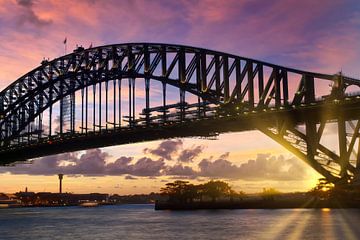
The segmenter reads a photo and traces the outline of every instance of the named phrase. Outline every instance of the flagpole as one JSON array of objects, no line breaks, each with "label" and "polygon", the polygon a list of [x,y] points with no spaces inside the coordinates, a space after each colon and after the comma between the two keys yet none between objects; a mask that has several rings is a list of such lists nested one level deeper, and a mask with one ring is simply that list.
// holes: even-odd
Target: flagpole
[{"label": "flagpole", "polygon": [[63,42],[64,44],[65,56],[67,52],[67,38],[66,36]]}]

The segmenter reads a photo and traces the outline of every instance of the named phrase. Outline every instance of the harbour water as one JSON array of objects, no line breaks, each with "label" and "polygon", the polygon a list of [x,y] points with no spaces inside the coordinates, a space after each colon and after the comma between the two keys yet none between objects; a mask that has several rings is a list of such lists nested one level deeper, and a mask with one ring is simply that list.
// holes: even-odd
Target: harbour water
[{"label": "harbour water", "polygon": [[14,239],[18,240],[27,239],[125,239],[328,239],[360,239],[360,209],[312,209],[250,210],[209,210],[187,211],[154,211],[154,205],[120,205],[118,206],[102,206],[94,208],[71,207],[49,208],[32,208],[0,209],[0,240]]}]

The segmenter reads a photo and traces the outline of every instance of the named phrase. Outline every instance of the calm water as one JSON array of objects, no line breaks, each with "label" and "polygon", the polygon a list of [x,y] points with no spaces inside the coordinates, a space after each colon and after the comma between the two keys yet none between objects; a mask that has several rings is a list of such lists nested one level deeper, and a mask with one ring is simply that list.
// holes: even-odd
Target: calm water
[{"label": "calm water", "polygon": [[69,207],[65,208],[33,208],[11,209],[0,209],[0,240],[11,239],[115,239],[360,239],[360,210],[308,210],[304,209],[292,210],[285,209],[281,210],[214,210],[184,211],[153,211],[153,205],[125,205],[121,206],[104,206],[96,208]]}]

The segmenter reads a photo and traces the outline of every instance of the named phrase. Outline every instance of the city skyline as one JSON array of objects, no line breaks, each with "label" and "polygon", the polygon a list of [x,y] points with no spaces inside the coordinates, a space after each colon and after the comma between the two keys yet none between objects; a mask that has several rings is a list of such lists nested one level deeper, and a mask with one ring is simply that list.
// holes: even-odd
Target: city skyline
[{"label": "city skyline", "polygon": [[[305,70],[333,74],[339,71],[353,77],[359,77],[360,47],[356,40],[360,38],[360,5],[354,1],[335,1],[323,3],[287,1],[275,1],[264,5],[258,1],[240,1],[221,3],[214,1],[202,1],[190,7],[188,1],[171,2],[155,1],[151,3],[152,11],[147,11],[148,1],[125,2],[120,6],[109,1],[101,7],[108,13],[104,18],[98,10],[99,1],[81,1],[71,4],[69,11],[62,15],[66,2],[51,1],[47,4],[41,4],[41,1],[0,1],[0,24],[4,33],[0,38],[4,44],[0,52],[0,90],[38,65],[43,58],[54,58],[64,54],[63,40],[66,38],[68,52],[72,51],[77,44],[85,47],[127,42],[159,42],[176,43],[207,48]],[[235,189],[250,192],[260,192],[263,187],[275,187],[282,191],[300,191],[309,190],[316,182],[320,175],[269,138],[256,131],[220,135],[217,141],[191,138],[164,140],[83,151],[79,153],[45,157],[35,160],[32,165],[19,165],[7,168],[0,168],[1,179],[0,188],[1,192],[14,192],[27,187],[35,191],[56,191],[58,181],[55,176],[59,173],[65,173],[64,192],[99,192],[128,194],[155,192],[168,181],[175,179],[185,179],[196,182],[205,181],[212,178],[227,179]],[[116,19],[120,22],[115,28],[112,24]],[[329,127],[326,134],[330,135],[334,132]],[[131,24],[127,21],[120,21],[129,17]],[[83,16],[75,13],[86,12]]]}]

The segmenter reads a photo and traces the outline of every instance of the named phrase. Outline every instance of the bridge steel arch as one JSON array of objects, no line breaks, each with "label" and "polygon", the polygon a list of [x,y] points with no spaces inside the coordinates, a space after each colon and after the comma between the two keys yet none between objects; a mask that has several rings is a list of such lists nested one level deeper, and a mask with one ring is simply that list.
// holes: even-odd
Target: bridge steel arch
[{"label": "bridge steel arch", "polygon": [[[359,181],[360,162],[359,119],[360,96],[353,90],[360,86],[360,81],[340,74],[323,74],[299,70],[225,53],[205,49],[179,45],[152,43],[128,43],[104,46],[88,49],[78,48],[72,53],[50,61],[44,60],[41,65],[18,79],[0,93],[0,164],[8,164],[17,161],[45,155],[111,145],[173,137],[196,136],[210,137],[225,132],[257,129],[273,139],[304,161],[330,181],[337,184]],[[336,125],[337,151],[327,146],[322,140],[327,123]]]}]

